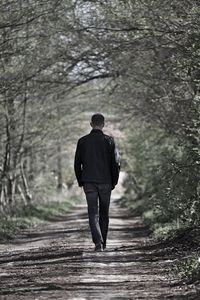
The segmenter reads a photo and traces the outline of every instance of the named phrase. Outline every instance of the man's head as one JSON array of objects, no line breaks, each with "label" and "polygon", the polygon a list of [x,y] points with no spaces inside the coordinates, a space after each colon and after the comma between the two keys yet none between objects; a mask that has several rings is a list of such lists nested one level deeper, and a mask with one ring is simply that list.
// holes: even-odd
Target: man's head
[{"label": "man's head", "polygon": [[105,119],[103,115],[99,113],[94,114],[91,118],[91,120],[90,124],[93,129],[97,128],[98,129],[102,129],[104,127],[104,123]]}]

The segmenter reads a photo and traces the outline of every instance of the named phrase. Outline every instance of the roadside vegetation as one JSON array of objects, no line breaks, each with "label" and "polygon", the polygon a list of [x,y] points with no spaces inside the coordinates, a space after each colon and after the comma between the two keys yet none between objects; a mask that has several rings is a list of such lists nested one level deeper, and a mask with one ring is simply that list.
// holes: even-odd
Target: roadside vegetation
[{"label": "roadside vegetation", "polygon": [[66,198],[61,201],[63,202],[49,202],[41,204],[37,204],[24,207],[20,209],[16,212],[11,215],[7,215],[1,216],[0,223],[0,243],[8,242],[15,238],[17,233],[24,230],[37,225],[43,222],[48,221],[55,216],[63,215],[65,213],[71,208],[72,208],[73,204],[80,200],[79,198],[74,196],[73,198]]},{"label": "roadside vegetation", "polygon": [[[156,241],[165,245],[172,251],[177,251],[180,256],[180,260],[176,262],[175,273],[183,282],[190,283],[198,282],[200,279],[200,254],[199,250],[200,236],[199,209],[199,190],[198,171],[194,172],[194,164],[190,161],[191,150],[188,154],[188,147],[179,139],[170,137],[164,130],[148,128],[138,128],[136,123],[135,128],[127,136],[129,159],[125,164],[129,175],[125,183],[126,188],[126,192],[124,196],[120,201],[122,205],[128,207],[134,214],[142,215],[144,222],[150,227],[153,237]],[[196,181],[196,189],[194,184]]]}]

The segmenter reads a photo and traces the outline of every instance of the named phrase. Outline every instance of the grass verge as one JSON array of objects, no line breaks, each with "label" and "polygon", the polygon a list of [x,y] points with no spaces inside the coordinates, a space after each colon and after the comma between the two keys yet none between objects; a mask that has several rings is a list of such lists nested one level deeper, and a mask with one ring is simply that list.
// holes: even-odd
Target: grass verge
[{"label": "grass verge", "polygon": [[157,215],[148,203],[146,198],[139,199],[135,199],[126,194],[123,198],[119,199],[118,202],[122,207],[126,207],[135,215],[141,216],[145,224],[149,226],[152,236],[155,241],[165,245],[169,252],[174,250],[178,254],[177,258],[171,267],[171,271],[174,273],[174,277],[179,278],[182,283],[200,285],[200,226],[195,226],[189,223],[190,222],[181,223],[176,220],[173,220],[166,222],[166,219],[163,220],[162,216]]},{"label": "grass verge", "polygon": [[32,205],[24,207],[16,212],[15,216],[0,216],[0,244],[14,239],[16,235],[20,230],[29,228],[45,221],[48,221],[51,217],[62,214],[68,211],[77,200],[76,198],[68,199],[58,203],[54,202],[46,204]]}]

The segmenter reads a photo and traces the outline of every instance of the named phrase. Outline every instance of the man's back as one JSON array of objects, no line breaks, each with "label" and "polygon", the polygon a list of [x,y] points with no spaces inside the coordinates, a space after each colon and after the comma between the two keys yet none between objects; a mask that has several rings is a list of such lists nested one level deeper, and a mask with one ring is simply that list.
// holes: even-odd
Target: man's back
[{"label": "man's back", "polygon": [[108,183],[113,186],[117,183],[119,172],[117,164],[115,160],[115,144],[113,138],[105,134],[99,129],[92,129],[90,133],[80,138],[78,142],[76,151],[75,160],[75,172],[80,186],[84,183],[90,182],[99,183]]}]

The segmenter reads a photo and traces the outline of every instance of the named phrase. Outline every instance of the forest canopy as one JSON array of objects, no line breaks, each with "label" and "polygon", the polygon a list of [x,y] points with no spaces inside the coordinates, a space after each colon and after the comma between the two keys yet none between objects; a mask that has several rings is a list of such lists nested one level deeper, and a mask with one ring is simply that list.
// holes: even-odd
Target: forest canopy
[{"label": "forest canopy", "polygon": [[[200,107],[200,45],[199,41],[200,27],[200,11],[199,0],[167,1],[153,0],[119,1],[48,0],[6,1],[2,0],[0,4],[0,69],[1,73],[0,90],[0,140],[0,211],[9,213],[19,205],[28,205],[36,200],[41,184],[48,185],[50,181],[54,187],[61,191],[63,184],[72,185],[74,180],[72,167],[73,147],[77,138],[84,130],[81,125],[87,113],[101,110],[114,116],[126,138],[120,145],[123,159],[122,167],[129,175],[127,182],[127,196],[124,201],[130,206],[136,203],[143,213],[144,209],[153,210],[153,215],[157,222],[184,224],[199,224],[200,220],[199,194],[200,190],[200,152],[199,141],[200,121],[199,117]],[[57,181],[55,184],[52,174],[56,175]]]}]

